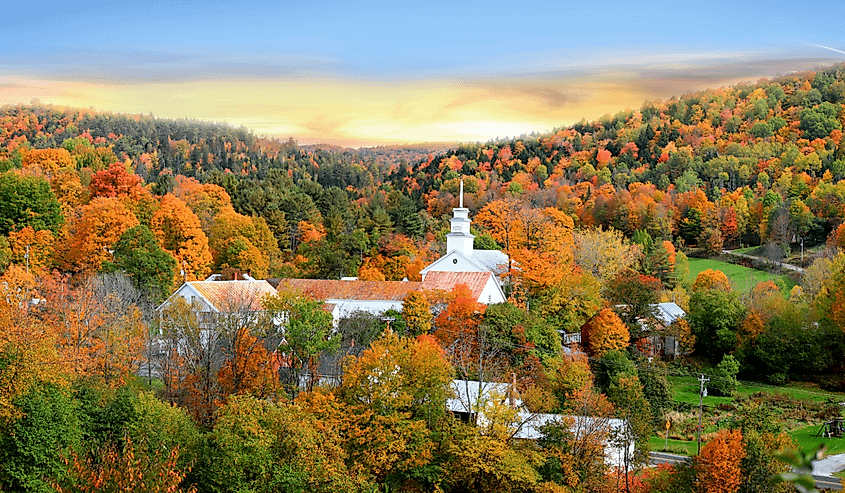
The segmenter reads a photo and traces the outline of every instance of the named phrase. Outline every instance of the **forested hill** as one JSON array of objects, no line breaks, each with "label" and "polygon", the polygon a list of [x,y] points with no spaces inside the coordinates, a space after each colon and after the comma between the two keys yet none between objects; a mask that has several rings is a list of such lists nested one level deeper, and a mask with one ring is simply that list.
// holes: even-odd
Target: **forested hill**
[{"label": "forested hill", "polygon": [[131,159],[135,173],[146,182],[155,182],[164,170],[205,181],[220,171],[263,180],[271,169],[284,169],[296,182],[305,176],[327,187],[336,186],[360,189],[382,181],[384,173],[405,164],[423,161],[456,145],[452,143],[439,143],[385,146],[357,149],[325,145],[299,145],[292,138],[285,141],[258,137],[243,127],[235,128],[225,124],[183,119],[177,120],[156,118],[148,115],[129,115],[106,113],[47,105],[0,107],[0,171],[20,166],[25,149],[63,148],[73,153],[78,166],[96,168],[106,166],[113,161]]},{"label": "forested hill", "polygon": [[[839,65],[816,72],[795,74],[754,84],[709,90],[609,115],[592,122],[583,121],[545,136],[492,143],[463,145],[430,161],[421,162],[406,172],[401,168],[387,178],[431,210],[439,212],[457,188],[457,180],[468,177],[466,188],[479,199],[469,207],[481,207],[490,200],[504,196],[517,196],[536,204],[555,205],[587,223],[613,226],[630,234],[640,228],[664,235],[671,233],[662,225],[653,223],[659,214],[629,222],[629,215],[618,211],[627,191],[648,196],[659,204],[667,192],[674,197],[700,188],[709,200],[718,203],[725,196],[736,206],[736,190],[747,199],[744,208],[762,202],[767,206],[798,197],[817,217],[827,218],[838,207],[825,204],[832,192],[841,205],[842,190],[816,189],[818,184],[831,184],[845,177],[845,143],[842,127],[845,98],[845,66]],[[582,209],[595,193],[609,196],[618,191],[617,200],[602,204],[602,211]],[[836,224],[814,225],[824,229],[812,228],[818,241]],[[747,231],[746,243],[760,241],[760,231]],[[683,204],[674,204],[675,215],[689,209]],[[689,231],[686,239],[694,242],[698,231]],[[653,185],[647,191],[641,184]]]},{"label": "forested hill", "polygon": [[[440,253],[450,211],[456,205],[460,179],[465,180],[465,203],[473,212],[480,247],[510,249],[509,241],[492,220],[494,210],[508,217],[539,217],[537,211],[550,207],[572,218],[575,228],[613,227],[632,239],[638,232],[682,246],[699,245],[714,253],[736,245],[819,243],[845,244],[845,145],[842,128],[845,117],[845,65],[799,74],[753,84],[705,91],[559,129],[551,134],[477,144],[428,144],[352,149],[259,138],[245,129],[219,124],[107,113],[40,105],[0,108],[0,171],[12,187],[21,186],[21,174],[33,188],[41,179],[56,198],[49,221],[36,221],[19,210],[0,213],[0,234],[11,238],[27,226],[52,233],[56,242],[44,264],[74,274],[102,267],[85,263],[86,214],[109,217],[93,209],[96,197],[118,197],[140,225],[151,227],[155,214],[167,214],[166,195],[179,200],[173,207],[187,207],[196,217],[210,250],[196,259],[196,275],[225,268],[251,269],[260,274],[334,278],[355,274],[378,279],[415,278],[420,267]],[[188,262],[182,254],[173,253],[178,262]],[[222,227],[235,221],[241,230]]]}]

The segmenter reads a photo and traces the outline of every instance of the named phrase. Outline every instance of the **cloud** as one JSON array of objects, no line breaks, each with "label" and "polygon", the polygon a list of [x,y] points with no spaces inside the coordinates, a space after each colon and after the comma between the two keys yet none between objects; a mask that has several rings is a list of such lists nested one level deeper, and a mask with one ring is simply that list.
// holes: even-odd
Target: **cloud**
[{"label": "cloud", "polygon": [[[45,103],[126,113],[147,114],[170,118],[192,118],[246,126],[260,135],[295,138],[304,143],[325,142],[352,146],[441,141],[480,141],[550,129],[580,121],[639,107],[645,102],[741,82],[752,82],[762,77],[809,69],[831,63],[828,58],[743,61],[724,60],[677,64],[661,63],[581,69],[496,78],[485,77],[393,79],[329,76],[218,77],[188,78],[169,77],[158,80],[129,78],[95,82],[19,75],[0,78],[0,103],[26,103],[36,97]],[[194,63],[175,57],[161,63]],[[155,52],[144,56],[155,59]]]}]

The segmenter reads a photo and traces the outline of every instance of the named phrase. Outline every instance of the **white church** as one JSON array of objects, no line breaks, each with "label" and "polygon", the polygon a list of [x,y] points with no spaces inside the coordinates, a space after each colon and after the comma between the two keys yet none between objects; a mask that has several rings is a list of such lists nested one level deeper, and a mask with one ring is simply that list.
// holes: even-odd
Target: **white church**
[{"label": "white church", "polygon": [[424,281],[428,272],[490,272],[495,274],[498,280],[498,274],[507,271],[509,259],[504,252],[497,250],[475,250],[473,245],[475,236],[471,234],[471,221],[468,216],[470,210],[463,207],[463,182],[461,182],[460,199],[459,207],[453,209],[450,232],[447,236],[447,243],[446,254],[420,271]]},{"label": "white church", "polygon": [[459,207],[453,209],[450,232],[447,236],[446,254],[420,271],[422,281],[362,281],[355,278],[345,278],[341,280],[311,279],[282,279],[275,282],[250,278],[225,281],[218,280],[219,274],[204,281],[186,282],[163,303],[157,308],[159,312],[180,296],[193,305],[210,312],[224,311],[223,301],[241,295],[245,292],[265,294],[286,289],[296,289],[324,302],[333,315],[335,323],[357,311],[378,315],[388,310],[401,310],[403,300],[410,292],[432,290],[451,291],[459,285],[466,285],[477,302],[487,305],[502,303],[507,300],[502,288],[501,274],[507,271],[509,259],[505,253],[497,250],[475,250],[473,244],[475,236],[471,234],[471,222],[468,208],[463,208],[463,183],[461,183]]}]

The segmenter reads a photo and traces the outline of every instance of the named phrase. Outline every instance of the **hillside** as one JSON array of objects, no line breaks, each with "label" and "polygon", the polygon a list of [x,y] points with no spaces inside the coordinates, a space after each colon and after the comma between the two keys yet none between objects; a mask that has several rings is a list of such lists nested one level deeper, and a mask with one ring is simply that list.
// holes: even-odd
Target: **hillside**
[{"label": "hillside", "polygon": [[[694,491],[709,478],[731,477],[731,490],[759,491],[786,468],[769,451],[794,444],[785,431],[804,431],[843,414],[834,400],[845,387],[845,109],[845,65],[743,86],[710,90],[556,130],[548,135],[476,144],[430,144],[351,149],[258,138],[246,129],[211,123],[33,105],[0,108],[0,490],[72,491],[98,483],[135,491],[142,478],[154,490],[183,491],[655,491]],[[422,279],[421,270],[445,253],[453,210],[462,202],[470,211],[456,211],[459,245],[475,248],[451,249],[454,266],[478,250],[501,250],[479,275],[508,301],[484,306],[469,289],[401,291]],[[392,301],[388,311],[333,317],[322,299],[274,287],[261,278],[327,278],[344,287],[366,285]],[[779,260],[792,248],[807,246],[807,265],[802,278],[729,273],[695,266],[686,255],[708,257],[736,244],[756,246],[768,260]],[[699,377],[710,383],[704,446],[699,457],[670,468],[644,469],[655,430],[674,425],[676,445],[692,447]],[[446,405],[459,382],[493,382],[503,394],[468,412],[448,413]],[[203,312],[197,298],[167,297],[184,282],[245,274],[260,280],[204,283],[219,307]],[[798,386],[812,398],[792,399],[793,392],[737,381],[737,377]],[[630,450],[615,459],[603,455],[609,448]],[[701,491],[725,489],[709,482]],[[351,275],[369,283],[338,280]]]}]

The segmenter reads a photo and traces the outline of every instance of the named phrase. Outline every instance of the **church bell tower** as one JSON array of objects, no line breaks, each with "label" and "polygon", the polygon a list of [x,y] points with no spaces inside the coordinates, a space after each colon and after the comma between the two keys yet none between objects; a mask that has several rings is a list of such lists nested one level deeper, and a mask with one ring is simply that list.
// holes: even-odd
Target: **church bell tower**
[{"label": "church bell tower", "polygon": [[451,230],[447,237],[447,253],[453,251],[457,251],[467,256],[471,256],[473,252],[473,246],[474,236],[470,231],[471,221],[468,217],[469,209],[463,207],[463,181],[460,182],[460,191],[459,208],[453,208],[453,218],[450,220],[451,224]]}]

